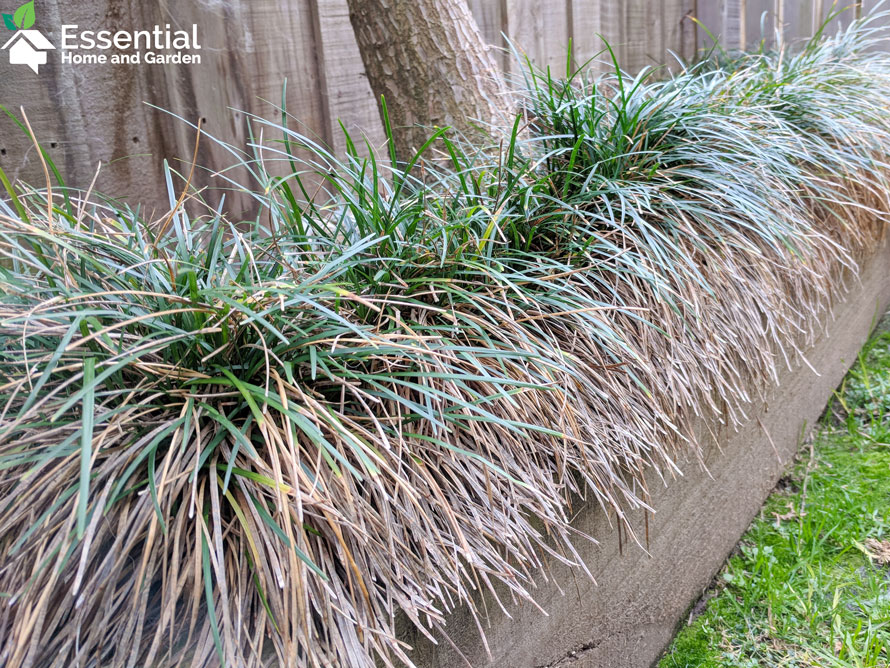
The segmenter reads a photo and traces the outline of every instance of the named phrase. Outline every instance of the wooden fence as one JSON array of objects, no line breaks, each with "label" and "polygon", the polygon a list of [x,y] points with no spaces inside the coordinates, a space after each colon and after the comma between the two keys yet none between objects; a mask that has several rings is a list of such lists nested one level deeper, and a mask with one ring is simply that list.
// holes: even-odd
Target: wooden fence
[{"label": "wooden fence", "polygon": [[[286,108],[300,130],[342,150],[339,120],[352,132],[364,132],[375,145],[383,142],[376,104],[363,69],[344,0],[99,0],[92,2],[37,1],[37,27],[57,44],[62,23],[97,29],[143,29],[157,24],[178,27],[197,25],[203,49],[200,65],[63,65],[55,52],[37,75],[0,57],[0,104],[17,111],[23,107],[37,136],[72,185],[87,187],[101,162],[97,186],[100,191],[163,208],[167,200],[160,160],[190,159],[195,136],[191,127],[155,106],[194,122],[201,117],[208,133],[241,148],[248,142],[246,114],[275,117],[286,78]],[[831,0],[468,0],[484,36],[496,48],[505,71],[515,71],[515,60],[505,47],[505,35],[539,63],[563,72],[570,39],[574,62],[582,62],[602,51],[602,36],[613,45],[624,68],[634,72],[647,65],[676,62],[672,54],[687,60],[711,40],[693,16],[730,47],[756,44],[764,33],[770,42],[778,24],[786,41],[807,37],[832,9]],[[31,142],[4,117],[0,122],[0,165],[9,175],[39,186],[44,182],[43,170]],[[203,140],[198,163],[212,170],[230,166],[232,159],[223,148]],[[878,0],[868,0],[833,22],[846,22],[877,4]],[[198,182],[211,181],[205,173]]]}]

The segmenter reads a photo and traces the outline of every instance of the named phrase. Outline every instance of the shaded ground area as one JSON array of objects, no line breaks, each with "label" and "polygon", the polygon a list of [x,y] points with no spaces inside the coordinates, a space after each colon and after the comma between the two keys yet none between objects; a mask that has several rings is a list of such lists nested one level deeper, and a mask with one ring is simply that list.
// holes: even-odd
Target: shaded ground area
[{"label": "shaded ground area", "polygon": [[781,481],[705,596],[691,611],[689,619],[658,668],[763,667],[852,667],[885,668],[890,665],[890,318],[885,317],[828,407],[814,438],[805,445],[791,470]]}]

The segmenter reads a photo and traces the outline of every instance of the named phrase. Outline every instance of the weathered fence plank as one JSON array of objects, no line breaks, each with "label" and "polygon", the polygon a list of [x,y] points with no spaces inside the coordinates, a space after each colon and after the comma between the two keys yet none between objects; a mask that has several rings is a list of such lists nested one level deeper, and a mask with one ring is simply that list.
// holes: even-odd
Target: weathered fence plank
[{"label": "weathered fence plank", "polygon": [[573,57],[577,67],[583,65],[592,59],[601,57],[604,45],[601,35],[612,41],[616,41],[616,35],[620,40],[620,30],[617,25],[617,16],[604,11],[610,0],[569,0],[572,4],[572,29]]},{"label": "weathered fence plank", "polygon": [[723,39],[725,32],[724,22],[725,18],[725,0],[714,0],[706,2],[697,0],[695,10],[695,17],[698,22],[698,48],[709,49],[714,43],[714,37],[719,41]]},{"label": "weathered fence plank", "polygon": [[[530,57],[539,64],[547,64],[541,62],[544,51],[544,38],[542,20],[543,8],[541,3],[534,0],[505,0],[505,32],[509,40],[524,54]],[[520,70],[520,64],[515,61],[515,57],[512,54],[506,64],[506,71],[518,75]]]},{"label": "weathered fence plank", "polygon": [[658,2],[654,6],[646,0],[624,0],[622,7],[622,27],[621,56],[620,60],[622,68],[630,72],[636,72],[648,65],[661,61],[663,53],[663,40],[661,32],[664,23],[662,19],[663,6]]},{"label": "weathered fence plank", "polygon": [[507,30],[506,0],[469,0],[468,5],[476,20],[482,35],[488,44],[500,50],[497,60],[506,72],[512,55],[506,47],[506,43],[503,37]]},{"label": "weathered fence plank", "polygon": [[812,36],[813,14],[813,7],[811,3],[807,3],[787,2],[786,0],[783,13],[783,36],[786,44],[793,46],[807,39]]},{"label": "weathered fence plank", "polygon": [[377,101],[366,76],[351,24],[346,0],[313,0],[317,5],[318,31],[322,54],[322,70],[325,74],[323,96],[328,109],[328,117],[331,121],[332,144],[337,151],[342,153],[345,149],[345,139],[339,127],[339,120],[351,135],[356,134],[355,141],[364,133],[373,146],[381,147],[386,137],[379,117]]},{"label": "weathered fence plank", "polygon": [[776,0],[747,0],[746,7],[746,21],[747,31],[745,48],[752,49],[758,49],[762,43],[765,48],[771,48],[774,43],[776,8]]},{"label": "weathered fence plank", "polygon": [[723,42],[726,47],[730,49],[740,49],[744,48],[746,41],[746,22],[743,18],[743,14],[746,4],[743,0],[724,0],[723,7],[723,22],[724,28],[722,36]]}]

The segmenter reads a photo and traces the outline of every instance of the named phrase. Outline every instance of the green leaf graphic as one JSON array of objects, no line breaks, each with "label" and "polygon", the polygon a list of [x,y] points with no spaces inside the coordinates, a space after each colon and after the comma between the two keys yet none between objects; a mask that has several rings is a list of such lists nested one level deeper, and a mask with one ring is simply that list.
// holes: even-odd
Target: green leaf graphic
[{"label": "green leaf graphic", "polygon": [[18,27],[14,24],[13,15],[9,14],[3,14],[3,20],[5,25],[9,30],[16,31]]},{"label": "green leaf graphic", "polygon": [[35,16],[34,1],[32,0],[20,6],[15,12],[13,20],[15,25],[20,29],[29,29],[35,24]]}]

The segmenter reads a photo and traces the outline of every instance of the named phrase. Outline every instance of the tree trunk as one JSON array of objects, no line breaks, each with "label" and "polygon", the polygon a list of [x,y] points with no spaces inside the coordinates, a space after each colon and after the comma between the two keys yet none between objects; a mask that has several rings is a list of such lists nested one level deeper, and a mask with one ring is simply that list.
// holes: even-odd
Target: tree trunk
[{"label": "tree trunk", "polygon": [[432,133],[431,127],[451,127],[471,140],[483,140],[493,124],[498,129],[509,123],[510,100],[495,59],[486,45],[465,0],[348,0],[351,20],[368,77],[383,114],[380,96],[384,96],[394,136],[397,156],[400,161],[408,161]]}]

